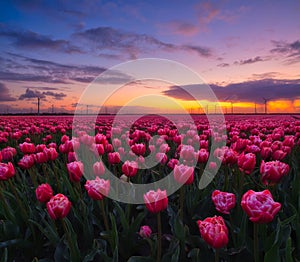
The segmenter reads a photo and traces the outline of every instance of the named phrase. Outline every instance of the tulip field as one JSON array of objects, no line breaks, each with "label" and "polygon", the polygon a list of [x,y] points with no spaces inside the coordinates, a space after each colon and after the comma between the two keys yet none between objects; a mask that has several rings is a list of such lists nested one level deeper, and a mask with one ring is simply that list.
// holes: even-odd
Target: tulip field
[{"label": "tulip field", "polygon": [[[152,261],[300,261],[300,119],[287,115],[226,115],[224,126],[212,126],[205,115],[193,115],[193,125],[180,115],[176,124],[164,117],[150,115],[142,116],[132,123],[128,120],[132,116],[119,116],[120,123],[114,123],[114,116],[99,116],[93,124],[88,126],[86,120],[89,116],[81,116],[83,123],[75,123],[72,116],[0,116],[0,261]],[[130,204],[128,199],[135,194],[134,190],[121,191],[127,185],[152,184],[154,188],[142,194],[141,200]],[[171,193],[168,187],[155,186],[155,183],[167,177],[177,188]],[[204,188],[198,186],[204,174],[215,174]],[[145,161],[152,154],[155,165],[148,167]],[[107,174],[108,170],[119,182],[118,187]]]}]

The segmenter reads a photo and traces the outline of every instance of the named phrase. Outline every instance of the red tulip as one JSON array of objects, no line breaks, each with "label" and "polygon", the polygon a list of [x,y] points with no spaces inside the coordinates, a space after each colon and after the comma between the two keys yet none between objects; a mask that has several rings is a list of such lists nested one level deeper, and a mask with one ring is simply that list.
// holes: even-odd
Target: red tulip
[{"label": "red tulip", "polygon": [[139,233],[139,235],[143,238],[149,238],[151,236],[152,232],[151,228],[147,225],[143,225],[145,226],[141,226]]},{"label": "red tulip", "polygon": [[217,165],[216,162],[210,162],[208,168],[211,170],[216,170],[217,169]]},{"label": "red tulip", "polygon": [[34,153],[36,149],[35,150],[35,145],[33,143],[29,143],[25,142],[21,144],[19,144],[19,147],[22,153],[25,154],[29,154]]},{"label": "red tulip", "polygon": [[23,169],[27,169],[31,168],[34,164],[34,159],[33,155],[24,155],[20,160],[18,163],[19,166]]},{"label": "red tulip", "polygon": [[288,164],[275,160],[277,161],[272,161],[266,162],[262,161],[260,168],[260,172],[262,175],[262,183],[266,185],[268,185],[269,181],[272,185],[273,184],[279,183],[283,176],[287,175],[289,172],[289,166]]},{"label": "red tulip", "polygon": [[256,192],[252,190],[248,190],[243,196],[241,201],[241,205],[243,209],[253,223],[268,223],[272,221],[281,208],[281,204],[277,202],[274,202],[272,195],[269,190],[265,190],[260,192]]},{"label": "red tulip", "polygon": [[216,249],[222,248],[228,244],[228,230],[223,218],[220,216],[216,216],[212,217],[209,217],[204,220],[203,221],[199,220],[197,222],[201,236],[209,245]]},{"label": "red tulip", "polygon": [[67,159],[68,163],[70,163],[76,161],[77,161],[78,158],[76,152],[68,152],[68,158],[67,156],[68,160]]},{"label": "red tulip", "polygon": [[165,153],[161,153],[160,152],[156,153],[155,157],[157,162],[158,162],[163,165],[164,165],[168,162],[168,158],[166,154]]},{"label": "red tulip", "polygon": [[153,213],[157,213],[167,208],[168,204],[168,199],[167,195],[166,190],[161,191],[159,188],[157,191],[151,190],[144,194],[144,200],[146,207],[149,211]]},{"label": "red tulip", "polygon": [[215,190],[212,194],[212,200],[216,208],[216,210],[224,214],[229,214],[231,209],[232,209],[235,207],[236,203],[236,199],[235,194],[226,192],[218,191],[220,190]]},{"label": "red tulip", "polygon": [[284,159],[287,154],[287,153],[281,150],[275,150],[277,151],[273,152],[272,157],[273,160],[278,160],[280,161]]},{"label": "red tulip", "polygon": [[178,165],[177,164],[174,168],[174,179],[180,184],[192,184],[194,180],[194,171],[193,167],[190,167],[186,165],[182,164]]},{"label": "red tulip", "polygon": [[180,157],[184,160],[190,162],[195,160],[195,152],[193,147],[189,145],[183,145],[181,148],[180,153]]},{"label": "red tulip", "polygon": [[48,202],[53,195],[53,191],[51,187],[48,183],[46,183],[38,186],[35,191],[37,200],[40,202],[45,203],[43,202]]},{"label": "red tulip", "polygon": [[294,147],[295,143],[295,138],[292,136],[285,136],[284,140],[282,144],[284,146],[288,146],[292,148]]},{"label": "red tulip", "polygon": [[36,145],[36,152],[43,152],[43,151],[46,147],[46,145],[44,144],[40,144]]},{"label": "red tulip", "polygon": [[33,154],[33,155],[35,162],[39,164],[47,162],[48,158],[47,160],[47,155],[43,152],[39,152],[35,154]]},{"label": "red tulip", "polygon": [[121,160],[120,159],[120,154],[118,152],[114,152],[112,153],[108,153],[108,160],[109,164],[119,164]]},{"label": "red tulip", "polygon": [[125,161],[123,165],[122,166],[122,173],[128,177],[132,177],[135,176],[138,170],[138,166],[137,162],[133,161]]},{"label": "red tulip", "polygon": [[206,163],[209,157],[209,152],[205,149],[201,148],[203,149],[201,149],[197,152],[196,153],[196,158],[199,164],[200,163]]},{"label": "red tulip", "polygon": [[105,172],[105,167],[102,161],[98,161],[100,162],[95,162],[93,166],[93,172],[95,176],[100,176],[104,174]]},{"label": "red tulip", "polygon": [[173,158],[171,159],[170,159],[167,165],[169,168],[173,170],[178,163],[179,162],[178,159]]},{"label": "red tulip", "polygon": [[1,153],[0,155],[1,155],[3,160],[6,161],[11,161],[13,158],[17,153],[16,149],[12,147],[7,147],[3,149],[2,149]]},{"label": "red tulip", "polygon": [[78,161],[75,161],[67,164],[67,168],[69,175],[70,180],[73,182],[79,182],[81,178],[83,175],[84,170],[84,166],[82,162]]},{"label": "red tulip", "polygon": [[85,185],[85,189],[87,190],[89,197],[90,197],[95,200],[101,200],[106,196],[109,194],[110,186],[110,181],[108,180],[101,179],[98,177],[97,176],[95,180],[87,180],[86,184]]},{"label": "red tulip", "polygon": [[265,160],[271,157],[272,153],[272,151],[271,147],[262,147],[261,151],[260,153],[262,158]]},{"label": "red tulip", "polygon": [[58,194],[54,196],[46,203],[47,210],[50,216],[53,220],[55,220],[59,218],[63,218],[67,216],[70,210],[72,205],[68,198],[64,195],[62,194]]},{"label": "red tulip", "polygon": [[146,148],[144,144],[142,143],[138,143],[140,144],[135,144],[131,146],[131,151],[134,153],[139,156],[140,155],[144,155],[146,151]]},{"label": "red tulip", "polygon": [[223,158],[222,162],[223,164],[232,165],[236,163],[237,161],[237,155],[236,151],[233,150],[225,147],[224,155]]},{"label": "red tulip", "polygon": [[57,159],[58,155],[58,153],[54,147],[48,147],[50,148],[45,148],[43,152],[47,155],[48,160],[53,161],[56,159]]},{"label": "red tulip", "polygon": [[9,163],[5,164],[7,163],[0,163],[0,181],[2,181],[7,180],[15,175],[15,170],[13,165],[10,161]]},{"label": "red tulip", "polygon": [[244,172],[246,173],[244,174],[249,174],[253,171],[256,164],[256,158],[255,154],[251,153],[244,154],[243,152],[238,158],[238,165],[240,170]]}]

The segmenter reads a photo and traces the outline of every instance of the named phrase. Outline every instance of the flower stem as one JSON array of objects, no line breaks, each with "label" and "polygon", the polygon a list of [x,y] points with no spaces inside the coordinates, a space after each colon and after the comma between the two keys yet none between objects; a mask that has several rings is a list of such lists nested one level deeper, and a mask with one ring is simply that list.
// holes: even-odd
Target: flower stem
[{"label": "flower stem", "polygon": [[184,203],[185,189],[183,185],[180,189],[179,202],[180,200],[180,218],[183,224],[184,207]]},{"label": "flower stem", "polygon": [[215,262],[219,262],[219,249],[215,249]]},{"label": "flower stem", "polygon": [[157,214],[157,225],[158,231],[157,246],[158,244],[157,249],[157,260],[155,261],[160,262],[161,260],[161,247],[162,249],[161,245],[162,245],[161,241],[162,237],[161,220],[161,215],[159,211]]},{"label": "flower stem", "polygon": [[104,223],[106,232],[107,231],[109,231],[109,227],[108,222],[106,215],[103,201],[105,200],[99,200],[101,201],[97,201],[100,206],[102,216]]},{"label": "flower stem", "polygon": [[234,230],[234,222],[231,214],[229,214],[229,216],[231,227],[231,233],[233,241],[234,247],[236,247],[236,238]]},{"label": "flower stem", "polygon": [[243,190],[243,188],[245,176],[244,172],[241,172],[240,175],[241,175],[240,179],[239,192],[239,197],[241,201]]},{"label": "flower stem", "polygon": [[[75,261],[80,261],[80,256],[79,251],[77,245],[74,245],[72,238],[69,231],[68,230],[65,222],[63,218],[61,220],[65,235],[66,235],[69,246],[70,252],[70,257],[71,261],[77,262]],[[75,240],[76,242],[76,239]]]},{"label": "flower stem", "polygon": [[258,224],[256,223],[253,224],[254,236],[254,260],[255,262],[259,262],[259,249],[258,234]]}]

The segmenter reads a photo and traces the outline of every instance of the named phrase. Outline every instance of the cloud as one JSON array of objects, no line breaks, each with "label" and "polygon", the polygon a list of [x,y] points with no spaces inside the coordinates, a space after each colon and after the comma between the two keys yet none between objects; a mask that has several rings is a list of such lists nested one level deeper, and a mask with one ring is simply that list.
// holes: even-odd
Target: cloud
[{"label": "cloud", "polygon": [[194,7],[197,17],[198,17],[199,29],[201,31],[206,31],[209,24],[217,20],[224,22],[230,23],[238,18],[240,14],[247,10],[248,9],[243,6],[241,6],[237,8],[233,9],[227,9],[221,5],[223,5],[222,0],[217,3],[213,3],[210,1],[199,1],[201,2]]},{"label": "cloud", "polygon": [[194,51],[199,55],[203,57],[211,57],[212,55],[212,50],[210,48],[197,46],[191,45],[184,45],[183,44],[182,49],[189,51]]},{"label": "cloud", "polygon": [[23,94],[19,96],[19,100],[29,99],[36,98],[45,98],[46,96],[42,93],[39,91],[35,91],[28,88],[27,88],[24,94]]},{"label": "cloud", "polygon": [[23,49],[47,49],[53,51],[57,51],[70,54],[75,53],[82,53],[82,50],[78,47],[77,47],[72,44],[67,40],[63,40],[61,39],[55,40],[48,36],[42,35],[35,32],[25,30],[21,30],[11,29],[4,26],[0,24],[0,37],[8,38],[8,39],[12,40],[11,44],[18,48]]},{"label": "cloud", "polygon": [[[230,84],[226,86],[210,85],[210,86],[220,101],[228,100],[234,102],[257,102],[262,101],[262,96],[270,100],[287,99],[295,99],[300,97],[300,79],[296,80],[289,80],[267,79],[261,79],[263,80],[249,81],[238,83]],[[195,100],[189,93],[196,94],[200,97],[206,98],[203,95],[203,86],[195,84],[185,86],[187,91],[177,86],[172,86],[167,90],[163,91],[163,94],[171,97],[188,101]]]},{"label": "cloud", "polygon": [[62,100],[65,96],[66,98],[66,94],[62,93],[63,92],[59,93],[57,93],[50,91],[45,92],[41,93],[44,94],[46,96],[50,96],[56,99],[57,100]]},{"label": "cloud", "polygon": [[[29,86],[23,88],[29,89],[28,88],[32,89],[36,89],[48,91],[59,91],[63,89],[61,88],[55,87],[41,86],[43,87],[38,86],[34,86],[28,87]],[[62,88],[65,89],[66,89],[66,87]]]},{"label": "cloud", "polygon": [[273,40],[271,41],[275,48],[271,49],[271,53],[279,54],[282,55],[286,56],[287,60],[287,62],[291,64],[300,62],[300,40],[297,40],[293,42],[289,43],[285,41],[277,41]]},{"label": "cloud", "polygon": [[2,102],[11,101],[15,101],[16,99],[10,95],[9,90],[6,86],[6,85],[0,82],[0,101]]},{"label": "cloud", "polygon": [[212,50],[207,47],[196,46],[190,45],[176,45],[171,43],[167,43],[159,40],[151,36],[144,34],[139,34],[116,29],[111,27],[97,27],[73,34],[74,38],[81,42],[86,43],[86,47],[91,50],[85,50],[91,52],[107,50],[113,51],[119,55],[126,53],[133,59],[137,58],[139,54],[153,52],[157,50],[162,50],[168,52],[173,52],[184,51],[196,53],[203,57],[207,57],[212,55]]},{"label": "cloud", "polygon": [[259,62],[265,61],[265,59],[259,56],[256,56],[256,57],[243,60],[235,61],[234,64],[237,65],[244,65],[251,64]]},{"label": "cloud", "polygon": [[197,34],[200,28],[195,25],[184,21],[176,20],[174,20],[163,24],[160,24],[159,27],[164,34],[171,34],[183,36],[192,36]]},{"label": "cloud", "polygon": [[5,71],[0,71],[0,80],[19,81],[37,82],[54,83],[60,83],[67,84],[67,82],[61,79],[57,79],[51,76],[47,75],[30,74],[26,73],[21,73]]},{"label": "cloud", "polygon": [[[0,80],[19,81],[37,82],[52,83],[61,83],[66,84],[70,83],[70,80],[80,82],[86,83],[87,79],[92,80],[101,73],[107,69],[103,67],[92,66],[88,65],[70,65],[62,64],[50,61],[31,58],[24,56],[12,53],[8,53],[8,56],[14,59],[7,59],[6,66],[5,65],[6,70],[0,71]],[[19,69],[18,65],[23,65]],[[86,81],[83,81],[84,77]]]},{"label": "cloud", "polygon": [[19,100],[30,99],[34,98],[38,98],[38,97],[42,99],[46,98],[48,96],[55,98],[57,100],[62,100],[65,96],[66,98],[66,94],[62,93],[57,93],[50,91],[42,92],[37,90],[33,90],[29,88],[28,87],[23,95],[22,93],[19,97]]},{"label": "cloud", "polygon": [[219,67],[224,67],[222,68],[227,67],[231,66],[227,63],[223,63],[216,65]]}]

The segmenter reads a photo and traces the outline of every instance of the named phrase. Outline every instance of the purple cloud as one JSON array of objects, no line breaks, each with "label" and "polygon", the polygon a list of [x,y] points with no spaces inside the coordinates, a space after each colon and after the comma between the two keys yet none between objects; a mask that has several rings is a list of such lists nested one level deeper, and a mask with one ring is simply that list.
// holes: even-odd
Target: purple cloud
[{"label": "purple cloud", "polygon": [[97,50],[101,51],[106,50],[110,50],[117,53],[117,54],[128,53],[130,58],[137,58],[139,54],[144,53],[152,52],[158,49],[168,52],[173,52],[184,51],[196,53],[203,57],[207,57],[212,55],[212,51],[211,48],[194,45],[176,45],[171,43],[167,43],[159,40],[151,36],[144,34],[139,34],[116,29],[111,27],[97,27],[73,34],[73,37],[85,43],[88,48],[93,50],[86,50],[89,51],[93,51]]},{"label": "purple cloud", "polygon": [[237,65],[243,65],[252,64],[254,63],[266,61],[267,60],[259,56],[256,56],[256,57],[243,60],[235,61],[234,64]]},{"label": "purple cloud", "polygon": [[53,39],[49,36],[42,35],[31,31],[23,30],[17,30],[8,28],[0,24],[0,37],[9,38],[7,39],[13,40],[11,44],[18,48],[25,49],[47,49],[53,51],[57,51],[66,53],[70,54],[75,53],[82,53],[82,50],[78,47],[75,46],[68,41],[60,39],[56,40]]},{"label": "purple cloud", "polygon": [[45,98],[48,96],[55,98],[57,100],[62,100],[65,96],[66,98],[66,94],[62,93],[58,93],[50,91],[42,92],[37,90],[33,90],[29,88],[28,87],[23,95],[22,93],[19,97],[19,100],[29,99],[38,98],[44,99]]},{"label": "purple cloud", "polygon": [[287,59],[287,62],[291,64],[300,62],[300,40],[297,40],[293,42],[289,43],[285,41],[273,41],[275,40],[271,41],[275,48],[271,49],[271,53],[279,54],[281,55],[285,55]]},{"label": "purple cloud", "polygon": [[0,101],[2,102],[11,101],[15,101],[16,99],[10,95],[9,90],[6,86],[6,85],[0,82]]},{"label": "purple cloud", "polygon": [[159,27],[163,30],[164,34],[171,34],[185,36],[192,36],[198,33],[199,29],[200,28],[195,25],[184,21],[176,20],[175,20],[162,24],[160,24]]},{"label": "purple cloud", "polygon": [[[270,100],[287,99],[295,99],[300,97],[300,79],[295,80],[262,79],[264,80],[259,80],[249,81],[226,85],[228,86],[210,85],[210,86],[220,101],[229,100],[235,102],[259,102],[264,97]],[[205,98],[202,93],[204,88],[200,85],[195,84],[185,86],[186,91],[178,86],[172,86],[167,90],[163,91],[163,94],[171,97],[188,101],[194,100],[190,93],[196,94]]]}]

